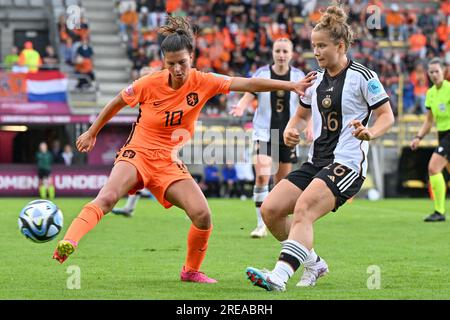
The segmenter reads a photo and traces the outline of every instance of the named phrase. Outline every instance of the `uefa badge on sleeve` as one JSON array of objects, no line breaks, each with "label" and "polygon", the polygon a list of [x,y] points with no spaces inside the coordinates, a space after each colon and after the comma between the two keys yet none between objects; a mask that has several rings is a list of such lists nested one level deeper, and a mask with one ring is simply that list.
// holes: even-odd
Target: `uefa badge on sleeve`
[{"label": "uefa badge on sleeve", "polygon": [[382,87],[380,81],[376,79],[371,79],[368,83],[368,89],[371,94],[376,95],[380,94],[382,91]]},{"label": "uefa badge on sleeve", "polygon": [[133,96],[134,94],[133,86],[131,85],[129,85],[125,90],[125,94],[128,96]]}]

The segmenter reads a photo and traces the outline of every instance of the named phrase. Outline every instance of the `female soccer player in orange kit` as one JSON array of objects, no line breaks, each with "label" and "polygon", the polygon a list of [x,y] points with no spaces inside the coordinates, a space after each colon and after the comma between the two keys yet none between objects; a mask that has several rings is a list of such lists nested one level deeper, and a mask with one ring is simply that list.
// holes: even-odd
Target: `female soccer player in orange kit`
[{"label": "female soccer player in orange kit", "polygon": [[311,74],[297,82],[263,79],[250,79],[238,77],[229,77],[200,72],[191,67],[194,50],[194,39],[190,24],[182,17],[168,17],[168,24],[160,28],[160,32],[166,36],[160,47],[164,56],[165,70],[141,78],[125,89],[106,105],[90,128],[78,138],[76,144],[79,151],[88,152],[93,149],[97,135],[106,123],[126,105],[134,106],[140,104],[138,117],[125,144],[119,152],[108,180],[94,200],[86,205],[72,223],[64,237],[58,244],[53,257],[62,263],[73,253],[82,237],[97,224],[104,215],[110,211],[121,197],[128,193],[132,194],[143,187],[147,188],[166,209],[174,205],[184,210],[192,222],[188,235],[186,260],[181,272],[181,280],[205,283],[218,282],[199,271],[205,256],[209,238],[212,228],[211,213],[204,195],[184,165],[175,155],[180,146],[180,133],[186,132],[189,138],[193,135],[195,123],[203,106],[213,96],[231,91],[256,92],[278,90],[289,90],[302,95],[315,79],[315,75]]}]

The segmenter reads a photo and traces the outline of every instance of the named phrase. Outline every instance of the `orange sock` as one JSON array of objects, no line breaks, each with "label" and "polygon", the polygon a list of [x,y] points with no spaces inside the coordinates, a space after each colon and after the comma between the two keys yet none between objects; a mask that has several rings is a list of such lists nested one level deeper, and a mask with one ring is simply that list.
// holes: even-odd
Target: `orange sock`
[{"label": "orange sock", "polygon": [[206,254],[206,250],[208,246],[208,241],[212,230],[212,226],[207,230],[203,230],[199,229],[192,224],[189,231],[188,235],[187,244],[187,254],[185,264],[185,271],[191,272],[195,271],[199,271]]},{"label": "orange sock", "polygon": [[69,240],[73,241],[78,244],[79,240],[89,231],[97,224],[104,215],[101,209],[95,204],[90,203],[85,205],[79,215],[74,219],[64,237],[64,240]]}]

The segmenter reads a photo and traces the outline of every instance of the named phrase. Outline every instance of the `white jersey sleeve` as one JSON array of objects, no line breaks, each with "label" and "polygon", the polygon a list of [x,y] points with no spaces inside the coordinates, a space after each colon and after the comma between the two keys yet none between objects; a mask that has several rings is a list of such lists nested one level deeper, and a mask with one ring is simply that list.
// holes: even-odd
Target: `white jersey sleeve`
[{"label": "white jersey sleeve", "polygon": [[371,71],[371,78],[368,79],[364,77],[361,77],[361,87],[362,93],[368,105],[370,110],[374,110],[389,100],[389,98],[384,88],[375,72]]},{"label": "white jersey sleeve", "polygon": [[299,104],[304,107],[310,109],[311,107],[312,102],[313,86],[308,88],[307,89],[302,97],[299,97]]}]

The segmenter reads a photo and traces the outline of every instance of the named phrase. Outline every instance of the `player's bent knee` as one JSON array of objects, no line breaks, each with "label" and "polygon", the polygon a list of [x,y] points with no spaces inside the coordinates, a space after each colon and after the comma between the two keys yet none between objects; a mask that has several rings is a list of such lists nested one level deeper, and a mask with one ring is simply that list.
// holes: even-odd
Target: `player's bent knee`
[{"label": "player's bent knee", "polygon": [[263,202],[262,207],[261,205],[260,211],[264,221],[266,224],[272,222],[270,221],[275,221],[279,219],[283,214],[278,207],[269,203]]},{"label": "player's bent knee", "polygon": [[202,229],[209,228],[211,224],[211,213],[208,207],[204,208],[198,208],[190,211],[188,214],[191,218],[192,221],[195,226]]},{"label": "player's bent knee", "polygon": [[436,166],[432,164],[429,164],[428,171],[429,175],[432,176],[440,173],[442,170]]},{"label": "player's bent knee", "polygon": [[95,201],[104,212],[108,212],[112,210],[113,208],[119,200],[119,195],[117,192],[113,191],[108,191],[104,192],[101,192],[97,197]]}]

